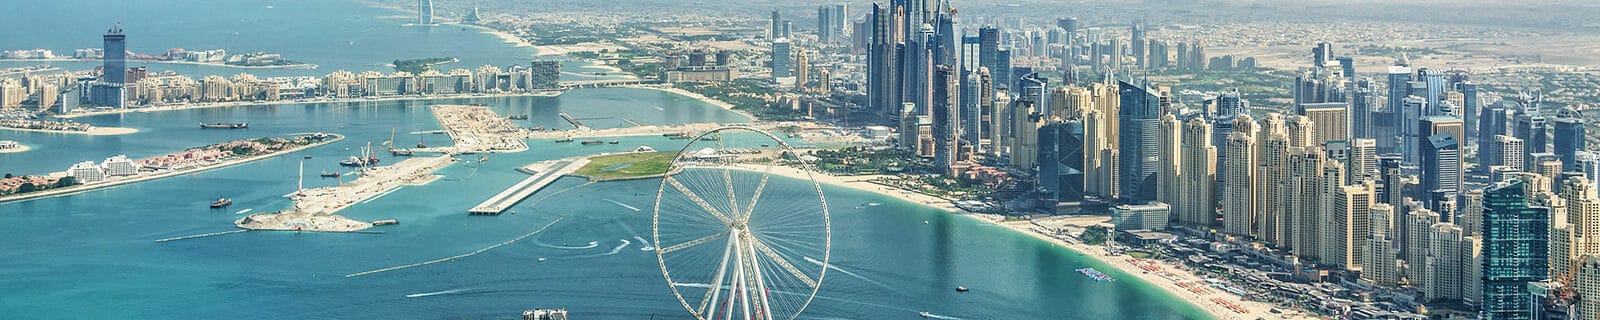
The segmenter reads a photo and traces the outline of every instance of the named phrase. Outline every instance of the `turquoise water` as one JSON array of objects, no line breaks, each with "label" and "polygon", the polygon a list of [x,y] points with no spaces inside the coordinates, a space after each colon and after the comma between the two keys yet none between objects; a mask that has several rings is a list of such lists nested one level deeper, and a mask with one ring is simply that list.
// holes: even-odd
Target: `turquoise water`
[{"label": "turquoise water", "polygon": [[[259,212],[285,208],[304,154],[308,188],[338,183],[315,176],[368,143],[388,141],[391,129],[400,132],[400,145],[416,144],[406,132],[439,129],[421,100],[209,109],[87,117],[79,120],[99,125],[138,128],[140,133],[121,136],[91,136],[0,131],[0,140],[20,140],[34,150],[0,156],[0,172],[37,173],[64,170],[69,163],[120,154],[145,157],[227,140],[310,131],[333,131],[350,137],[344,141],[294,154],[212,171],[46,199],[0,204],[0,299],[0,319],[209,318],[293,319],[316,318],[514,318],[523,308],[567,307],[577,319],[685,319],[685,313],[670,295],[652,256],[635,237],[649,237],[649,212],[658,181],[644,180],[588,184],[577,178],[564,178],[516,206],[520,214],[466,216],[465,210],[527,176],[513,169],[533,161],[651,146],[658,149],[679,149],[685,141],[652,136],[618,138],[621,143],[594,146],[530,140],[530,152],[494,155],[481,165],[455,164],[439,172],[446,177],[425,186],[406,187],[340,213],[360,220],[399,219],[402,224],[376,228],[386,234],[334,234],[254,232],[161,243],[155,239],[230,230],[240,210]],[[852,190],[824,186],[833,214],[833,264],[821,291],[803,319],[918,319],[919,310],[966,319],[1204,319],[1202,312],[1124,274],[1110,272],[1125,281],[1097,283],[1072,270],[1086,266],[1109,270],[1091,259],[1011,231],[914,204]],[[512,48],[491,37],[460,34],[457,40],[395,41],[407,37],[431,37],[434,30],[407,35],[397,19],[372,19],[393,13],[343,2],[273,1],[276,11],[306,5],[289,24],[258,1],[208,3],[161,0],[137,2],[26,2],[0,13],[0,19],[25,27],[0,28],[0,48],[69,48],[94,45],[105,19],[125,19],[129,30],[167,30],[168,36],[148,35],[129,42],[137,50],[175,46],[205,48],[213,42],[184,43],[178,39],[203,39],[227,46],[257,43],[228,37],[236,29],[262,37],[261,47],[314,63],[358,66],[388,61],[395,52],[479,57],[473,64],[520,61],[526,49]],[[560,97],[457,99],[447,103],[486,103],[502,114],[530,114],[525,126],[564,127],[555,114],[567,112],[595,127],[622,126],[625,119],[648,123],[743,122],[743,117],[684,97],[641,89],[575,90]],[[351,278],[347,274],[459,255],[515,238],[559,219],[547,232],[468,258]],[[199,130],[197,122],[248,121],[252,127],[244,130]],[[205,205],[221,195],[236,201],[226,210],[210,210]],[[381,43],[394,42],[362,50],[348,50],[342,42]],[[88,40],[55,40],[61,33],[89,33]],[[773,188],[798,187],[799,181],[776,178]],[[445,145],[444,135],[423,135],[429,145]],[[258,30],[298,29],[292,38]],[[271,20],[280,23],[239,26],[232,21]],[[439,41],[457,41],[459,48],[439,49]],[[954,286],[969,286],[972,292],[956,293]],[[181,20],[160,21],[176,14],[188,14]]]}]

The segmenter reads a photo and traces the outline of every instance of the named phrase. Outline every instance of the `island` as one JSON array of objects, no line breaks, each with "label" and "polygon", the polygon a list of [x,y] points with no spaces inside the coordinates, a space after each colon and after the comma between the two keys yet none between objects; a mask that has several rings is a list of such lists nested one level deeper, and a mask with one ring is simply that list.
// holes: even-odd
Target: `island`
[{"label": "island", "polygon": [[9,174],[0,179],[0,203],[66,195],[85,191],[206,171],[251,162],[327,144],[344,139],[343,135],[320,133],[286,137],[268,137],[232,141],[209,145],[145,159],[133,160],[121,155],[111,157],[98,164],[89,160],[72,165],[67,171],[40,175],[30,175],[16,176]]},{"label": "island", "polygon": [[397,60],[393,61],[394,68],[398,72],[406,72],[414,74],[420,74],[425,71],[432,70],[434,66],[460,61],[458,59],[449,57],[436,57],[434,58],[413,59],[405,60]]},{"label": "island", "polygon": [[99,127],[87,124],[69,121],[57,121],[22,119],[10,119],[8,120],[0,120],[0,130],[24,131],[33,132],[102,135],[119,135],[135,133],[138,129],[111,127]]}]

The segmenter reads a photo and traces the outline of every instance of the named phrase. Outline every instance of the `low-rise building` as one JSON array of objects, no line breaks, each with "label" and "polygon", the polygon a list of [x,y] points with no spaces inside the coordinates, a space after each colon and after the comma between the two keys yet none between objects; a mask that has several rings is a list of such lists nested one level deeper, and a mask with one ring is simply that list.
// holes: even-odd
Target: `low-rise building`
[{"label": "low-rise building", "polygon": [[67,175],[75,178],[80,183],[91,183],[106,180],[106,173],[102,168],[91,161],[85,161],[72,165],[67,171]]},{"label": "low-rise building", "polygon": [[1113,208],[1111,223],[1116,226],[1117,230],[1165,230],[1172,210],[1168,204],[1159,202],[1151,202],[1143,205],[1119,205]]}]

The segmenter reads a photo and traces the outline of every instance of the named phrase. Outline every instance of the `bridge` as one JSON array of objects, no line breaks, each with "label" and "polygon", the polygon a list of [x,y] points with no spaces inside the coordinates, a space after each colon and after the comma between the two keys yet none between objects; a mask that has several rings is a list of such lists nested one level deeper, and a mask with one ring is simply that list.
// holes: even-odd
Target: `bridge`
[{"label": "bridge", "polygon": [[562,89],[583,88],[615,87],[622,86],[631,86],[651,84],[657,84],[661,82],[651,79],[616,79],[614,80],[593,80],[571,81],[564,81],[559,84]]}]

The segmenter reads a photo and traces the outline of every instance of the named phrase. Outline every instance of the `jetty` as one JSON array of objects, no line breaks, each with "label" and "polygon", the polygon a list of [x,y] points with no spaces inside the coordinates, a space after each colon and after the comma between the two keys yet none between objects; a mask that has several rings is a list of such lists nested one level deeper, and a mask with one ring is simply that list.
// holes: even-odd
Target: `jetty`
[{"label": "jetty", "polygon": [[579,169],[590,162],[586,159],[563,159],[539,162],[518,169],[522,171],[532,173],[530,177],[521,181],[516,184],[468,210],[470,215],[497,215],[558,179]]},{"label": "jetty", "polygon": [[566,113],[560,113],[559,116],[577,129],[586,129],[589,128],[576,118]]}]

